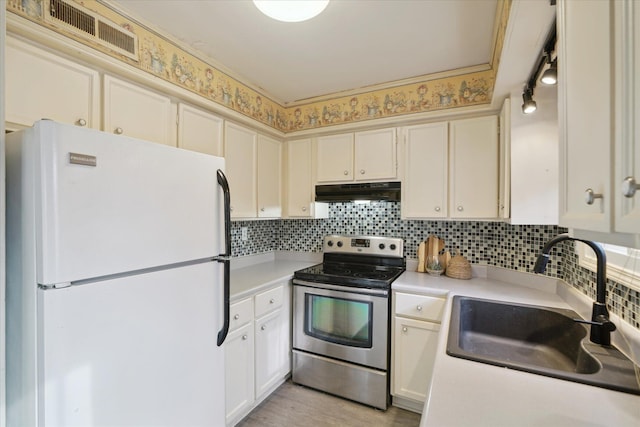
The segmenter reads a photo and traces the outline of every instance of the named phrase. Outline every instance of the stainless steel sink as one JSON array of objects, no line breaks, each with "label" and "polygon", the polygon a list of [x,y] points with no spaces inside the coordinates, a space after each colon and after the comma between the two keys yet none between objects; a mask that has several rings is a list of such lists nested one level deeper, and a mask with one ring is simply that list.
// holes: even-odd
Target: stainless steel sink
[{"label": "stainless steel sink", "polygon": [[447,346],[447,353],[452,356],[490,364],[640,395],[640,387],[636,378],[633,362],[613,346],[607,347],[591,343],[588,337],[588,327],[573,320],[581,317],[572,310],[510,303],[468,297],[454,296]]}]

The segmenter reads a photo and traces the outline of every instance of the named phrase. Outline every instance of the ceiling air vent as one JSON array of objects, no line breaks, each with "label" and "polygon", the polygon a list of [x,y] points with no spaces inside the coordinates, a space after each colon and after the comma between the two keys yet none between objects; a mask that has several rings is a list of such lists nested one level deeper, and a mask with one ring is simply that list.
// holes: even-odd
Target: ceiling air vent
[{"label": "ceiling air vent", "polygon": [[89,41],[103,45],[114,51],[137,61],[138,60],[137,45],[137,36],[129,31],[85,8],[77,4],[73,4],[67,0],[49,0],[49,12],[46,16],[48,21],[55,24],[63,24],[64,28],[71,31]]}]

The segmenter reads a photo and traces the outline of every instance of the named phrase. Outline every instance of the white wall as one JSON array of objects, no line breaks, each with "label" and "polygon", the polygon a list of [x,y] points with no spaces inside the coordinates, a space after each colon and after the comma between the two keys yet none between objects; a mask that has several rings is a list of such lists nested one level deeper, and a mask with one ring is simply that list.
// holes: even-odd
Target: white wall
[{"label": "white wall", "polygon": [[558,224],[559,202],[559,147],[557,97],[557,87],[538,85],[535,90],[534,98],[538,108],[533,114],[522,114],[522,90],[511,91],[511,212],[512,224]]}]

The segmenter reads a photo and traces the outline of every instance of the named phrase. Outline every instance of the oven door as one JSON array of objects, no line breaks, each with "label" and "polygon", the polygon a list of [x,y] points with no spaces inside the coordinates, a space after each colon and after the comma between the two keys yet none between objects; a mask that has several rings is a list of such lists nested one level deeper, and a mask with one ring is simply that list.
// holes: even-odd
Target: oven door
[{"label": "oven door", "polygon": [[294,279],[294,308],[293,345],[295,349],[387,371],[388,362],[388,290],[366,289],[308,282]]}]

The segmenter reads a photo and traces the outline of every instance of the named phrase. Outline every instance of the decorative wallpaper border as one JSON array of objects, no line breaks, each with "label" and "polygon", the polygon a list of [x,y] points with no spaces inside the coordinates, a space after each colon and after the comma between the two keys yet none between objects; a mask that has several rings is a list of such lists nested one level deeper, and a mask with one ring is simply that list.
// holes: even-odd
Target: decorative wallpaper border
[{"label": "decorative wallpaper border", "polygon": [[182,49],[176,44],[116,11],[107,4],[96,0],[69,0],[134,33],[138,38],[138,61],[117,53],[98,43],[85,39],[70,31],[63,25],[57,25],[44,17],[47,9],[45,0],[7,0],[7,10],[30,20],[137,68],[285,133],[382,118],[449,109],[467,106],[485,105],[491,102],[499,59],[502,49],[512,0],[498,0],[495,23],[496,27],[492,58],[488,70],[438,78],[426,76],[418,83],[404,84],[384,89],[367,91],[349,96],[337,96],[331,99],[287,107],[248,87],[231,76],[217,69]]}]

